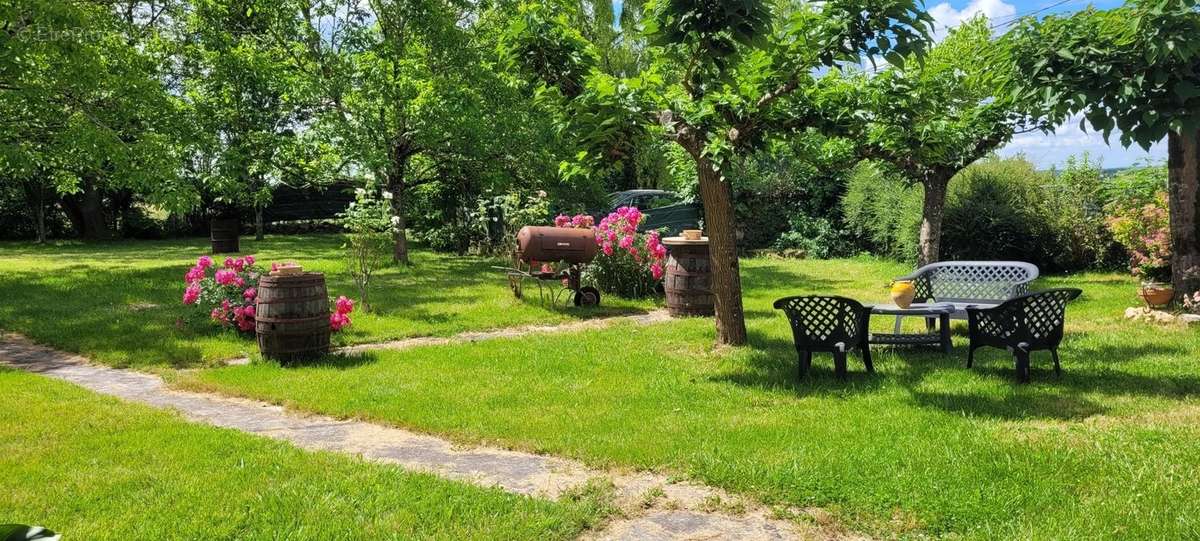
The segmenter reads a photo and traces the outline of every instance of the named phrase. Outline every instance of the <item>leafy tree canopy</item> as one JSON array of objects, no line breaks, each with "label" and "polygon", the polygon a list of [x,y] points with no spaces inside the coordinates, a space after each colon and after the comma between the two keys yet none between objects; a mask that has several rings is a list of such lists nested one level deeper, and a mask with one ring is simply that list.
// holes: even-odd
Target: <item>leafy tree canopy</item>
[{"label": "leafy tree canopy", "polygon": [[1003,38],[1011,52],[1010,60],[1021,76],[1008,84],[1014,99],[1030,104],[1050,119],[1060,122],[1080,111],[1085,121],[1108,138],[1115,128],[1121,131],[1120,142],[1126,146],[1136,143],[1146,149],[1172,132],[1195,132],[1200,126],[1200,44],[1195,38],[1200,33],[1200,13],[1194,0],[1135,0],[1118,9],[1103,11],[1090,8],[1068,16],[1049,16],[1041,20],[1026,19]]}]

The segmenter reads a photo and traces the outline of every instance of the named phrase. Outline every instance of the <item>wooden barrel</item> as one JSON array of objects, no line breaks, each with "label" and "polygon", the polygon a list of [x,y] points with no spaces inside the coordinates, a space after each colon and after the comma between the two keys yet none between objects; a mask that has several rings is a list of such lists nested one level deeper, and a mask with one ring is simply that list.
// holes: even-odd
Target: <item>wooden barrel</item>
[{"label": "wooden barrel", "polygon": [[262,276],[257,284],[256,311],[256,331],[259,348],[263,356],[286,363],[314,358],[329,352],[331,334],[329,300],[323,274],[308,272],[294,275]]},{"label": "wooden barrel", "polygon": [[664,281],[665,299],[669,314],[674,317],[687,316],[714,316],[714,296],[711,290],[711,266],[707,241],[690,241],[679,238],[667,238],[662,242],[668,246],[670,253]]},{"label": "wooden barrel", "polygon": [[210,229],[211,233],[210,237],[212,253],[216,254],[221,253],[234,253],[240,251],[239,241],[240,225],[240,221],[236,218],[215,218],[211,220]]}]

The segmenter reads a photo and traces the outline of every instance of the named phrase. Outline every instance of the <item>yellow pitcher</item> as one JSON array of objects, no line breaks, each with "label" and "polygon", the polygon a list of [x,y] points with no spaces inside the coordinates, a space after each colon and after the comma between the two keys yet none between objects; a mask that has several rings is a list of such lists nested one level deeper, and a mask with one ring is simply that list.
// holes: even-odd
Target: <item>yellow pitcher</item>
[{"label": "yellow pitcher", "polygon": [[892,283],[890,288],[891,298],[894,304],[901,308],[908,308],[914,299],[915,295],[915,288],[911,280],[897,280]]}]

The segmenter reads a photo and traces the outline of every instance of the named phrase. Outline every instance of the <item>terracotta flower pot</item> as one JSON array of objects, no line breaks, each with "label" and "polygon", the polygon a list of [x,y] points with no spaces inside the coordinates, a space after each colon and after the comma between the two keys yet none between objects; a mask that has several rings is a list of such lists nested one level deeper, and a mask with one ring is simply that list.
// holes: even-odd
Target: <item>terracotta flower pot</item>
[{"label": "terracotta flower pot", "polygon": [[903,280],[892,282],[890,290],[891,298],[894,304],[901,308],[908,308],[912,303],[915,297],[915,288],[911,281]]},{"label": "terracotta flower pot", "polygon": [[1140,296],[1149,307],[1160,307],[1171,303],[1174,297],[1174,290],[1172,286],[1164,284],[1150,283],[1142,284],[1140,291]]}]

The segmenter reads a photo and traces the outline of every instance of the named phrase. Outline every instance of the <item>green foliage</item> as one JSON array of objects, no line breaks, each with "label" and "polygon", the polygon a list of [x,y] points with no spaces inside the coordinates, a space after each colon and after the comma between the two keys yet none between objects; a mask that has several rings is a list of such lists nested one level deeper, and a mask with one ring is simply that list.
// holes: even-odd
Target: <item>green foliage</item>
[{"label": "green foliage", "polygon": [[829,219],[801,214],[792,219],[788,230],[779,235],[773,246],[776,250],[801,250],[809,257],[824,259],[846,255],[851,252],[849,238],[845,231],[836,227]]},{"label": "green foliage", "polygon": [[1171,253],[1169,224],[1166,192],[1159,192],[1148,201],[1117,201],[1110,205],[1110,215],[1106,221],[1107,225],[1113,236],[1129,253],[1129,267],[1133,275],[1138,276],[1148,281],[1169,281],[1171,276],[1170,257]]},{"label": "green foliage", "polygon": [[661,281],[652,277],[648,271],[644,261],[638,261],[622,250],[617,250],[610,256],[599,253],[585,269],[583,279],[585,283],[591,284],[602,292],[628,299],[640,299],[655,296]]},{"label": "green foliage", "polygon": [[500,248],[515,251],[517,234],[524,226],[543,226],[551,223],[550,207],[546,192],[542,191],[531,193],[515,191],[501,195],[479,200],[478,215],[488,220],[495,219],[503,225],[499,236]]},{"label": "green foliage", "polygon": [[827,1],[819,11],[810,6],[781,6],[755,0],[710,4],[681,0],[648,2],[642,22],[649,40],[649,66],[634,76],[618,78],[596,70],[594,48],[571,27],[567,16],[550,17],[552,3],[532,2],[522,7],[522,19],[511,24],[505,34],[504,49],[509,64],[537,82],[541,95],[571,98],[558,101],[563,132],[574,134],[581,152],[562,172],[576,175],[601,165],[626,141],[647,134],[662,135],[683,145],[693,157],[725,167],[733,156],[762,147],[767,133],[784,133],[824,121],[802,90],[815,86],[811,70],[843,60],[858,60],[860,54],[909,54],[920,48],[929,17],[908,0]]},{"label": "green foliage", "polygon": [[872,162],[862,162],[851,171],[842,204],[845,222],[851,233],[861,239],[863,246],[874,253],[910,263],[914,261],[918,252],[917,241],[922,209],[922,191],[900,176]]},{"label": "green foliage", "polygon": [[[854,162],[851,145],[847,139],[828,138],[812,132],[797,135],[792,141],[771,143],[768,147],[745,158],[739,165],[726,174],[733,187],[737,227],[741,234],[739,245],[743,250],[774,246],[782,233],[806,231],[806,226],[797,230],[792,222],[807,223],[823,222],[836,229],[842,225],[837,203],[844,191],[848,173]],[[843,250],[833,247],[832,253],[843,254]]]},{"label": "green foliage", "polygon": [[1103,181],[1100,190],[1103,200],[1107,203],[1122,202],[1145,203],[1152,201],[1158,193],[1166,191],[1168,182],[1168,172],[1166,166],[1161,164],[1156,165],[1144,163],[1133,167],[1122,170],[1114,176]]},{"label": "green foliage", "polygon": [[372,278],[377,271],[391,261],[391,247],[400,219],[392,213],[391,201],[395,195],[385,190],[377,193],[374,187],[356,189],[356,200],[350,204],[346,211],[338,215],[338,221],[346,231],[346,259],[345,266],[358,291],[358,296],[365,311],[369,312],[372,308],[369,301],[370,286]]},{"label": "green foliage", "polygon": [[0,19],[5,21],[0,37],[0,93],[0,177],[39,184],[45,190],[63,197],[64,205],[71,205],[83,234],[96,237],[108,236],[106,225],[116,220],[99,201],[112,194],[136,192],[142,199],[172,210],[186,210],[200,202],[196,189],[180,175],[190,136],[187,108],[164,76],[170,63],[164,22],[173,18],[174,2],[157,3],[147,12],[163,16],[139,17],[134,10],[118,12],[107,2],[61,2],[39,1],[0,4]]},{"label": "green foliage", "polygon": [[1022,76],[1008,81],[1007,87],[1015,97],[1055,122],[1062,122],[1074,113],[1083,112],[1085,122],[1108,138],[1115,128],[1121,132],[1121,143],[1126,146],[1136,143],[1147,149],[1173,131],[1195,132],[1200,126],[1200,79],[1194,67],[1200,59],[1200,46],[1194,38],[1200,31],[1200,14],[1192,0],[1134,0],[1117,9],[1102,11],[1091,8],[1066,16],[1048,16],[1040,20],[1028,17],[1004,36],[1005,47],[1010,50],[1009,61]]},{"label": "green foliage", "polygon": [[[942,252],[946,260],[1019,260],[1034,263],[1045,272],[1083,269],[1093,266],[1105,251],[1101,216],[1091,214],[1086,207],[1096,200],[1087,198],[1086,191],[1068,178],[1057,181],[1049,175],[1038,172],[1030,162],[1020,158],[986,160],[967,168],[951,182],[946,209]],[[1098,180],[1098,170],[1093,178]]]},{"label": "green foliage", "polygon": [[[944,260],[1016,260],[1033,262],[1046,272],[1077,270],[1107,265],[1112,259],[1111,238],[1103,227],[1102,201],[1098,195],[1099,169],[1086,159],[1069,161],[1067,169],[1057,176],[1037,171],[1030,162],[1019,158],[990,158],[966,168],[950,182],[945,208],[941,253]],[[842,206],[847,224],[869,250],[879,254],[911,262],[916,254],[923,197],[921,189],[881,170],[880,166],[864,163],[853,172]]]},{"label": "green foliage", "polygon": [[860,144],[866,146],[861,152],[869,157],[887,160],[914,181],[957,171],[989,153],[1009,140],[1015,131],[1040,125],[1021,112],[1014,101],[998,87],[1012,75],[998,61],[990,24],[986,17],[977,16],[952,30],[944,40],[931,49],[922,62],[912,61],[885,70],[874,76],[862,74],[854,82],[862,88],[860,106],[866,110],[866,122],[862,129]]}]

